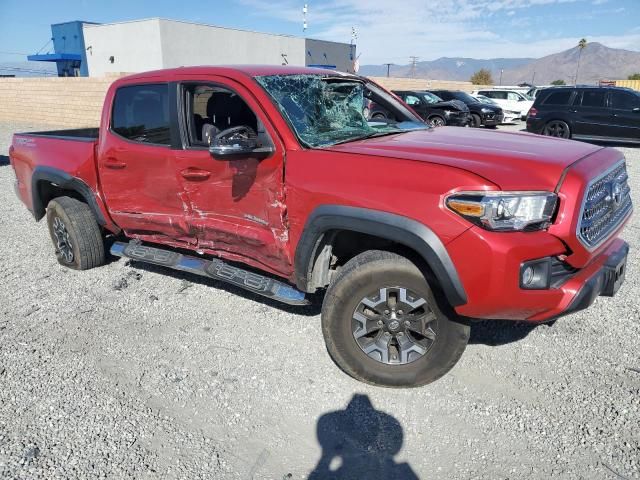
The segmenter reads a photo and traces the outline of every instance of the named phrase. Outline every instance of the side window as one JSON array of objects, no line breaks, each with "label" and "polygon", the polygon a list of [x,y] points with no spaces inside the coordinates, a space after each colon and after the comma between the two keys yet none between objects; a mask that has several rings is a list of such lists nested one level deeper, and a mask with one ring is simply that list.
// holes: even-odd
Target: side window
[{"label": "side window", "polygon": [[512,92],[508,92],[508,100],[513,101],[521,101],[522,99],[522,97],[516,93]]},{"label": "side window", "polygon": [[168,84],[150,84],[121,87],[116,92],[112,111],[111,128],[117,134],[127,139],[138,142],[166,146],[170,145],[170,129],[168,101],[169,93]]},{"label": "side window", "polygon": [[488,91],[479,91],[478,94],[481,95],[486,96],[488,98],[494,98],[493,96],[494,92]]},{"label": "side window", "polygon": [[602,89],[603,90],[584,90],[582,97],[582,107],[605,107],[605,102],[606,90]]},{"label": "side window", "polygon": [[492,91],[493,95],[491,98],[495,99],[506,100],[508,97],[507,92],[501,91],[495,91],[497,92],[493,92]]},{"label": "side window", "polygon": [[631,93],[618,91],[611,91],[611,104],[612,108],[616,109],[625,110],[630,110],[640,107],[640,95],[636,95]]},{"label": "side window", "polygon": [[406,104],[411,106],[415,105],[419,105],[421,102],[421,100],[417,97],[413,95],[406,95],[405,98],[405,102]]},{"label": "side window", "polygon": [[245,125],[255,132],[262,144],[269,143],[265,129],[252,110],[238,94],[225,88],[209,84],[203,85],[192,85],[186,85],[184,90],[185,94],[187,118],[186,120],[189,139],[189,144],[193,146],[206,147],[217,134],[228,129]]},{"label": "side window", "polygon": [[565,90],[561,91],[551,92],[544,101],[544,105],[567,105],[570,99],[572,92],[571,90]]}]

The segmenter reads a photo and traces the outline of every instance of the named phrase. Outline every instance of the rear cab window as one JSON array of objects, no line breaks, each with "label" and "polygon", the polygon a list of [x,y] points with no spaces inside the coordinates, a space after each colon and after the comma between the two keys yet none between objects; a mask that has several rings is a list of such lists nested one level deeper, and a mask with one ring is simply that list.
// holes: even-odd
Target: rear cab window
[{"label": "rear cab window", "polygon": [[141,84],[143,85],[124,86],[117,89],[113,103],[111,121],[111,131],[119,136],[131,141],[154,145],[167,146],[171,145],[170,132],[169,107],[169,84]]}]

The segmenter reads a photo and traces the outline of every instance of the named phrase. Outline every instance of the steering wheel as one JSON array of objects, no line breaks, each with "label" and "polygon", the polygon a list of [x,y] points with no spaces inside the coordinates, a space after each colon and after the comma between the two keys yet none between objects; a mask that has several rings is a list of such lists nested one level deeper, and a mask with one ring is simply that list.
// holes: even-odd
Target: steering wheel
[{"label": "steering wheel", "polygon": [[244,125],[229,128],[221,131],[214,136],[211,143],[214,145],[230,145],[255,143],[258,134],[249,126]]}]

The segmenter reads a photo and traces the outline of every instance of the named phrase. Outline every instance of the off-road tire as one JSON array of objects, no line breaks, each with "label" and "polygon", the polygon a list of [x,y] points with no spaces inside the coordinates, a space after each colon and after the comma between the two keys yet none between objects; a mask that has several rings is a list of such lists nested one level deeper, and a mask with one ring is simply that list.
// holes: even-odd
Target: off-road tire
[{"label": "off-road tire", "polygon": [[[371,384],[386,387],[417,387],[433,382],[448,372],[459,360],[468,342],[470,331],[469,326],[447,318],[437,304],[433,292],[420,269],[407,258],[391,252],[371,250],[358,255],[345,264],[327,289],[322,308],[322,327],[327,349],[331,357],[340,368],[355,379]],[[352,319],[361,299],[377,289],[386,286],[401,286],[411,290],[424,299],[436,318],[433,322],[436,335],[435,340],[429,349],[415,361],[403,364],[386,364],[367,355],[357,343],[352,328]]]},{"label": "off-road tire", "polygon": [[[56,198],[50,201],[47,207],[47,223],[58,261],[61,265],[78,270],[85,270],[103,265],[105,261],[105,254],[104,241],[101,230],[91,210],[88,205],[74,198],[65,196]],[[65,247],[61,248],[56,233],[56,228],[59,236],[62,228],[66,233],[70,248]],[[72,257],[67,253],[72,252]]]}]

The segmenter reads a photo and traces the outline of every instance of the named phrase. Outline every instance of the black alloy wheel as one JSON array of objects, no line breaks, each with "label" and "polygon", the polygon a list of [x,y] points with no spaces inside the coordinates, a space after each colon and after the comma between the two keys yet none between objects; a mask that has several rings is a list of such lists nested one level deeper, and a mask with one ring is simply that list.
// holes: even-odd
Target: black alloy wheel
[{"label": "black alloy wheel", "polygon": [[57,216],[53,216],[52,232],[55,239],[56,250],[66,263],[71,264],[74,259],[73,246],[70,239],[69,233],[62,219]]},{"label": "black alloy wheel", "polygon": [[569,126],[566,122],[559,120],[552,120],[545,125],[543,133],[544,135],[559,138],[569,139],[571,135]]},{"label": "black alloy wheel", "polygon": [[355,340],[362,351],[375,360],[385,364],[394,364],[401,365],[411,363],[426,354],[436,340],[437,317],[429,307],[426,299],[404,287],[395,286],[382,288],[361,299],[353,314],[352,321],[352,332]]}]

